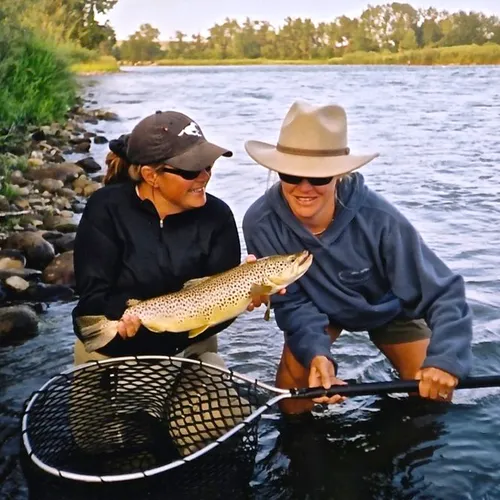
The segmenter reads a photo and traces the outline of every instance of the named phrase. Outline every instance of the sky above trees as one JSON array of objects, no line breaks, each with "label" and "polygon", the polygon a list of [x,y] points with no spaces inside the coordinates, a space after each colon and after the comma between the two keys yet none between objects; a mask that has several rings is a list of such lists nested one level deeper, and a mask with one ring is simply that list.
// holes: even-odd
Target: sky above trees
[{"label": "sky above trees", "polygon": [[[264,20],[276,27],[282,26],[286,17],[310,18],[314,23],[323,22],[331,22],[334,18],[344,15],[357,18],[370,5],[376,5],[386,2],[371,2],[364,0],[317,0],[313,2],[301,0],[221,0],[211,1],[201,0],[179,1],[174,2],[165,0],[118,0],[115,6],[102,18],[109,20],[116,33],[117,39],[124,40],[137,31],[141,24],[150,24],[160,31],[159,39],[164,40],[174,38],[177,31],[190,35],[200,33],[205,36],[214,24],[223,22],[225,18],[235,19],[241,22],[247,17],[256,20]],[[451,12],[466,11],[477,11],[489,15],[500,15],[500,0],[438,0],[432,1],[416,0],[409,2],[415,9],[433,7],[439,10],[447,10]]]}]

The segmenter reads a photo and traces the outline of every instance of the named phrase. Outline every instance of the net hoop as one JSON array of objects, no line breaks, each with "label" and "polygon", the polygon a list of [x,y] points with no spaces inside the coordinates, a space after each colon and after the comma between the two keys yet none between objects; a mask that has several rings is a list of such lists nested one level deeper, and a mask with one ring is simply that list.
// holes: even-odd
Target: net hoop
[{"label": "net hoop", "polygon": [[[28,457],[38,468],[53,476],[60,478],[87,483],[114,483],[137,480],[155,476],[166,472],[198,459],[213,450],[243,429],[251,424],[272,406],[280,400],[290,396],[290,391],[272,386],[224,368],[194,359],[166,356],[128,356],[90,362],[70,368],[53,377],[30,396],[25,405],[21,423],[22,442]],[[44,462],[34,451],[29,439],[30,411],[39,397],[53,385],[73,374],[91,367],[135,361],[139,362],[142,360],[179,362],[185,364],[198,365],[204,368],[208,368],[230,376],[230,379],[240,381],[272,394],[278,394],[257,408],[247,417],[231,429],[212,442],[192,454],[170,463],[143,471],[124,474],[110,475],[100,475],[80,474],[56,468]]]}]

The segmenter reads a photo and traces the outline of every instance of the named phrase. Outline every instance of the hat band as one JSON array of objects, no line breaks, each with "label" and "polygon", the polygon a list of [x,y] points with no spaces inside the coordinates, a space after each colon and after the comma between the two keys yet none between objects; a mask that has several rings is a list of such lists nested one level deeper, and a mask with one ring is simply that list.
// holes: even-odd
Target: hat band
[{"label": "hat band", "polygon": [[346,148],[326,150],[313,150],[307,149],[295,148],[284,146],[277,144],[276,150],[280,152],[287,154],[303,156],[318,157],[338,156],[342,156],[349,155],[351,149],[347,147]]}]

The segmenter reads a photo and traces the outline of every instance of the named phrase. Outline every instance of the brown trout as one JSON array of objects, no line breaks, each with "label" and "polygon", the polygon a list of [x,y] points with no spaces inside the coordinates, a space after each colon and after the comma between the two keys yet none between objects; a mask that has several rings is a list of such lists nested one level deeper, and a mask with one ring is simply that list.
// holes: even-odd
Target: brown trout
[{"label": "brown trout", "polygon": [[[194,338],[210,327],[236,317],[245,311],[254,298],[260,296],[269,296],[278,292],[303,276],[312,263],[313,257],[307,250],[295,254],[270,256],[259,259],[254,262],[244,263],[225,272],[211,276],[188,281],[180,291],[141,301],[134,299],[129,300],[124,315],[135,315],[141,320],[141,324],[152,332],[165,333],[189,332],[189,338]],[[91,352],[101,348],[108,344],[117,334],[118,321],[109,320],[104,316],[83,316],[76,319],[86,351]],[[270,308],[270,301],[268,301],[265,319],[269,320]]]}]

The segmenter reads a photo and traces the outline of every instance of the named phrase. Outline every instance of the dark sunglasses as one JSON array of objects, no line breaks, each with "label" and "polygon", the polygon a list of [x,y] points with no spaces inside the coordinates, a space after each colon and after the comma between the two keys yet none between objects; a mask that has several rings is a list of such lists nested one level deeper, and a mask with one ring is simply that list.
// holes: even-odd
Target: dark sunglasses
[{"label": "dark sunglasses", "polygon": [[324,186],[328,184],[333,180],[334,176],[313,178],[311,177],[302,177],[279,173],[279,178],[284,182],[290,184],[299,185],[304,179],[313,186]]},{"label": "dark sunglasses", "polygon": [[166,167],[160,167],[157,171],[161,173],[170,173],[181,177],[186,180],[194,180],[199,176],[202,171],[206,171],[207,173],[211,173],[212,166],[209,166],[199,171],[190,171],[178,169],[173,169]]}]

